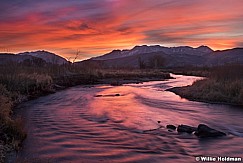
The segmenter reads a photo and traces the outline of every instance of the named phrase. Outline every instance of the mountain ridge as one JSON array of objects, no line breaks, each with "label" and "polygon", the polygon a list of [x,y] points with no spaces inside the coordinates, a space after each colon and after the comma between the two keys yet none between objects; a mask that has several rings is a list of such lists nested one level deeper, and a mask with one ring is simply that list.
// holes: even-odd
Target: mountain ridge
[{"label": "mountain ridge", "polygon": [[[221,50],[213,50],[209,47],[204,45],[197,47],[184,46],[172,47],[168,47],[157,45],[143,45],[139,46],[135,46],[131,49],[118,50],[114,50],[110,52],[100,56],[77,62],[74,63],[77,65],[98,65],[103,68],[139,68],[142,64],[150,68],[153,61],[158,67],[158,64],[156,60],[160,60],[163,65],[161,63],[161,67],[171,67],[194,66],[214,66],[233,63],[243,64],[243,48],[236,48]],[[64,64],[69,63],[66,59],[53,53],[43,50],[38,51],[26,52],[16,54],[8,53],[0,53],[0,65],[9,62],[15,62],[19,63],[23,62],[27,60],[38,62],[42,62],[61,65]]]},{"label": "mountain ridge", "polygon": [[156,52],[163,52],[167,54],[182,53],[191,54],[202,55],[206,53],[213,52],[213,50],[207,46],[205,46],[203,45],[196,48],[195,48],[188,46],[169,47],[162,46],[158,45],[152,45],[150,46],[146,45],[142,45],[140,46],[136,46],[129,50],[113,50],[112,52],[96,57],[91,58],[94,60],[100,60],[109,59],[120,58],[130,56],[136,54],[142,54]]},{"label": "mountain ridge", "polygon": [[27,55],[43,59],[45,62],[49,63],[56,64],[60,65],[68,63],[68,61],[64,58],[58,55],[57,55],[54,53],[43,50],[37,50],[39,51],[25,52],[16,54],[19,55]]},{"label": "mountain ridge", "polygon": [[157,57],[157,60],[163,60],[163,67],[172,67],[195,66],[215,66],[232,63],[243,64],[243,48],[235,48],[223,50],[217,50],[215,51],[209,47],[204,45],[197,47],[184,46],[172,47],[166,47],[158,45],[146,46],[148,45],[142,45],[140,46],[134,46],[131,50],[124,49],[126,50],[114,50],[109,53],[96,57],[91,58],[84,61],[78,62],[79,64],[91,62],[96,64],[101,65],[106,68],[120,68],[124,67],[133,68],[139,68],[142,64],[138,62],[143,62],[147,67],[151,67],[151,60],[155,60],[152,62],[157,62],[155,58]]}]

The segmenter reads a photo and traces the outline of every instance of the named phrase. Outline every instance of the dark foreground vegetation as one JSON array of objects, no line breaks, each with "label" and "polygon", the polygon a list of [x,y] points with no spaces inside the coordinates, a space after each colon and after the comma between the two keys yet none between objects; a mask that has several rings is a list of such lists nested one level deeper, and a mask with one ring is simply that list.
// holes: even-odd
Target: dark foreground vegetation
[{"label": "dark foreground vegetation", "polygon": [[202,101],[206,102],[219,103],[223,103],[243,106],[243,65],[226,65],[224,66],[215,67],[208,69],[208,70],[206,74],[207,78],[194,82],[192,86],[188,86],[179,88],[173,88],[170,90],[176,93],[182,97],[187,98],[191,100]]},{"label": "dark foreground vegetation", "polygon": [[23,125],[23,120],[15,114],[14,106],[26,100],[54,92],[60,89],[63,89],[67,87],[84,84],[99,84],[103,83],[115,85],[120,85],[124,83],[135,82],[141,82],[149,80],[158,80],[170,78],[170,75],[159,70],[130,70],[132,69],[114,70],[102,69],[90,67],[80,67],[73,64],[61,65],[45,65],[39,66],[35,64],[22,64],[10,63],[7,65],[0,65],[0,162],[3,162],[6,152],[19,149],[23,140],[25,139],[26,135]]}]

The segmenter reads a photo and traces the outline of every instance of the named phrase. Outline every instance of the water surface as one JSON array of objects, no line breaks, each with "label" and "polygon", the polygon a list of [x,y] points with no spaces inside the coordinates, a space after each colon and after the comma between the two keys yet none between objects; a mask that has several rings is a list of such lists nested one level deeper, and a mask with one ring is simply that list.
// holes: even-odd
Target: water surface
[{"label": "water surface", "polygon": [[[177,79],[172,79],[165,81],[158,81],[148,82],[141,84],[130,84],[115,87],[104,85],[100,85],[92,87],[86,86],[78,86],[27,102],[21,106],[26,122],[26,128],[28,132],[28,136],[24,143],[24,148],[17,155],[19,161],[28,160],[34,162],[121,162],[193,162],[198,155],[215,156],[242,156],[243,142],[243,109],[232,106],[194,102],[183,99],[171,92],[165,90],[173,87],[189,85],[194,81],[201,78],[188,76],[174,75]],[[195,126],[201,123],[204,123],[216,129],[226,132],[228,136],[222,138],[212,139],[199,139],[195,136],[190,134],[179,134],[175,132],[168,131],[165,127],[168,123],[174,125],[185,124]],[[112,96],[116,94],[120,94],[120,96]],[[94,97],[98,95],[104,95],[100,97]],[[157,121],[162,121],[159,125]]]}]

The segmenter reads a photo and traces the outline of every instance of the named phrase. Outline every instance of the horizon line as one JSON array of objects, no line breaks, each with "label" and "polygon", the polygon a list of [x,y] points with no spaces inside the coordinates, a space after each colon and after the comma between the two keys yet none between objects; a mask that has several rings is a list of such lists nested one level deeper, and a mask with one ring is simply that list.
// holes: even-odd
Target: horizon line
[{"label": "horizon line", "polygon": [[[201,47],[207,47],[214,51],[212,52],[221,51],[235,49],[239,48],[243,48],[243,47],[236,47],[221,49],[214,49],[207,45],[203,45],[203,44],[199,46],[180,45],[178,46],[164,46],[160,44],[138,44],[140,45],[135,45],[131,47],[133,48],[115,49],[114,49],[105,53],[101,54],[98,54],[91,57],[85,59],[79,60],[76,62],[82,61],[93,58],[107,54],[117,50],[122,51],[127,50],[131,50],[136,47],[148,46],[149,47],[153,46],[157,46],[169,48],[186,47],[190,47],[195,49]],[[69,59],[63,56],[64,55],[59,55],[58,53],[51,51],[53,50],[38,49],[34,50],[30,50],[14,52],[8,49],[5,50],[7,51],[0,51],[0,54],[12,54],[17,55],[21,53],[25,53],[30,52],[28,53],[42,51],[52,53],[61,57],[67,60]]]}]

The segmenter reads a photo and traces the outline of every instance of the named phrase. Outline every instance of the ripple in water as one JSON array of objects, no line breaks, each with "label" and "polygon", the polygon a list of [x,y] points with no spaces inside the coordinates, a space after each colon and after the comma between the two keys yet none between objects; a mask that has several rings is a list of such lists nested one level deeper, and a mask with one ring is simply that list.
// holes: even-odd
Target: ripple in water
[{"label": "ripple in water", "polygon": [[[208,104],[188,101],[170,92],[165,91],[165,89],[177,86],[189,85],[198,77],[174,76],[178,79],[173,79],[166,81],[149,82],[142,84],[129,84],[124,86],[114,87],[109,86],[83,87],[76,87],[28,102],[20,107],[24,110],[23,114],[26,118],[28,136],[24,143],[24,149],[17,154],[17,161],[39,162],[110,162],[193,162],[198,155],[215,156],[242,156],[243,136],[243,128],[242,124],[243,118],[242,110],[238,108],[224,105]],[[186,124],[196,126],[200,123],[204,123],[212,127],[223,131],[229,133],[229,136],[217,139],[198,139],[196,136],[187,134],[179,134],[175,132],[169,132],[164,126],[168,124],[175,124],[173,125]],[[95,97],[95,95],[109,95],[107,96]],[[111,96],[119,93],[122,96]],[[159,119],[161,127],[157,122]]]}]

